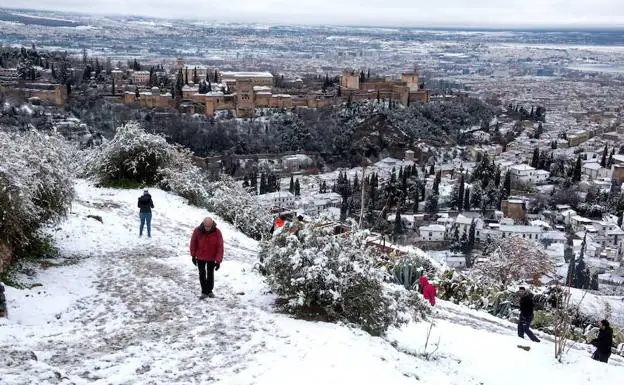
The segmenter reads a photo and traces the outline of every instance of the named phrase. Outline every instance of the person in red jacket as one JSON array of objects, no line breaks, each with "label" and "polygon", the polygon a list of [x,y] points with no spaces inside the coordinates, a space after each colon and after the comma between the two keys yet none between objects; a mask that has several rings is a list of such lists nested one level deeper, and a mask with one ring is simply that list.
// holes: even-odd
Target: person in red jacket
[{"label": "person in red jacket", "polygon": [[190,244],[190,252],[193,264],[198,267],[200,284],[202,293],[200,299],[208,297],[213,298],[214,278],[214,271],[219,270],[223,257],[223,240],[222,235],[215,222],[212,218],[206,217],[203,221],[193,232]]},{"label": "person in red jacket", "polygon": [[423,274],[419,279],[419,293],[422,294],[425,286],[429,285],[429,282],[426,276],[426,275]]},{"label": "person in red jacket", "polygon": [[437,292],[435,285],[435,281],[434,283],[428,283],[424,286],[423,291],[423,295],[426,300],[429,300],[430,304],[433,306],[435,305]]}]

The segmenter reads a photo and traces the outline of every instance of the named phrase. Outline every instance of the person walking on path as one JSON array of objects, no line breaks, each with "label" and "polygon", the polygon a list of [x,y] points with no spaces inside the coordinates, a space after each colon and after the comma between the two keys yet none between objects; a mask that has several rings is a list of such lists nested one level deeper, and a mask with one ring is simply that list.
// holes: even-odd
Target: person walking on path
[{"label": "person walking on path", "polygon": [[139,236],[142,236],[143,232],[144,226],[147,225],[147,234],[151,239],[151,224],[152,214],[151,210],[154,206],[151,195],[147,189],[144,191],[142,196],[138,198],[138,206],[140,210],[139,214],[140,216],[140,232]]},{"label": "person walking on path", "polygon": [[200,300],[207,297],[214,298],[213,290],[214,286],[214,272],[219,270],[223,257],[223,240],[222,235],[215,222],[212,218],[206,217],[200,225],[194,229],[190,244],[190,252],[193,264],[198,267],[201,290]]},{"label": "person walking on path", "polygon": [[593,353],[592,358],[597,361],[607,363],[612,351],[613,339],[613,330],[607,320],[602,320],[599,326],[600,330],[597,338],[591,341],[592,345],[596,346],[597,350]]},{"label": "person walking on path", "polygon": [[530,328],[534,313],[534,305],[532,296],[528,293],[524,287],[519,287],[520,303],[520,315],[517,329],[519,337],[524,339],[524,334],[526,334],[532,341],[536,342],[540,342],[539,338],[536,337]]}]

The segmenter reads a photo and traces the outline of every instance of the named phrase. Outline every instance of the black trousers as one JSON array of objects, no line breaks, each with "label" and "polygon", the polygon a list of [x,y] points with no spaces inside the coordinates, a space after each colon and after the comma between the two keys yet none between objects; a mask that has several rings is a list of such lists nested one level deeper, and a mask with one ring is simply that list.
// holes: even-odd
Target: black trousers
[{"label": "black trousers", "polygon": [[602,362],[607,363],[610,356],[611,352],[603,352],[596,350],[592,356],[592,357],[594,360]]},{"label": "black trousers", "polygon": [[214,287],[214,276],[215,262],[211,261],[204,261],[198,260],[197,265],[199,272],[199,277],[201,288],[203,294],[208,294],[212,292]]}]

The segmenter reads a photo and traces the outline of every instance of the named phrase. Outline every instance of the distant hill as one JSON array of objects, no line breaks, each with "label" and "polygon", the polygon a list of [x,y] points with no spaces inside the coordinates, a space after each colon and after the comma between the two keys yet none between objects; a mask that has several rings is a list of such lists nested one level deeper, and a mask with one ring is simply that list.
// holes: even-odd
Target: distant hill
[{"label": "distant hill", "polygon": [[21,23],[27,25],[40,25],[50,27],[74,27],[82,25],[81,23],[69,20],[34,16],[19,14],[14,13],[5,11],[0,11],[0,20],[4,21]]}]

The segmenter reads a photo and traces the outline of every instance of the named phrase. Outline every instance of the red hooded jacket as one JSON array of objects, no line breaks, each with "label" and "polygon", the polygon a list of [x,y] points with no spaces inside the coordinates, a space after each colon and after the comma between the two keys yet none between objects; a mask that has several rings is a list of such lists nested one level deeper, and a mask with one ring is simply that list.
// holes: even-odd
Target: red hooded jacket
[{"label": "red hooded jacket", "polygon": [[419,285],[422,289],[423,288],[429,284],[427,277],[424,275],[422,275],[419,279]]},{"label": "red hooded jacket", "polygon": [[211,261],[221,264],[223,257],[223,240],[222,235],[215,222],[214,222],[210,229],[205,230],[203,223],[194,230],[190,244],[190,253],[192,257],[202,261]]},{"label": "red hooded jacket", "polygon": [[424,285],[423,294],[425,299],[429,301],[432,306],[434,306],[436,301],[436,293],[437,295],[436,289],[433,285],[429,284],[428,283],[425,287]]}]

